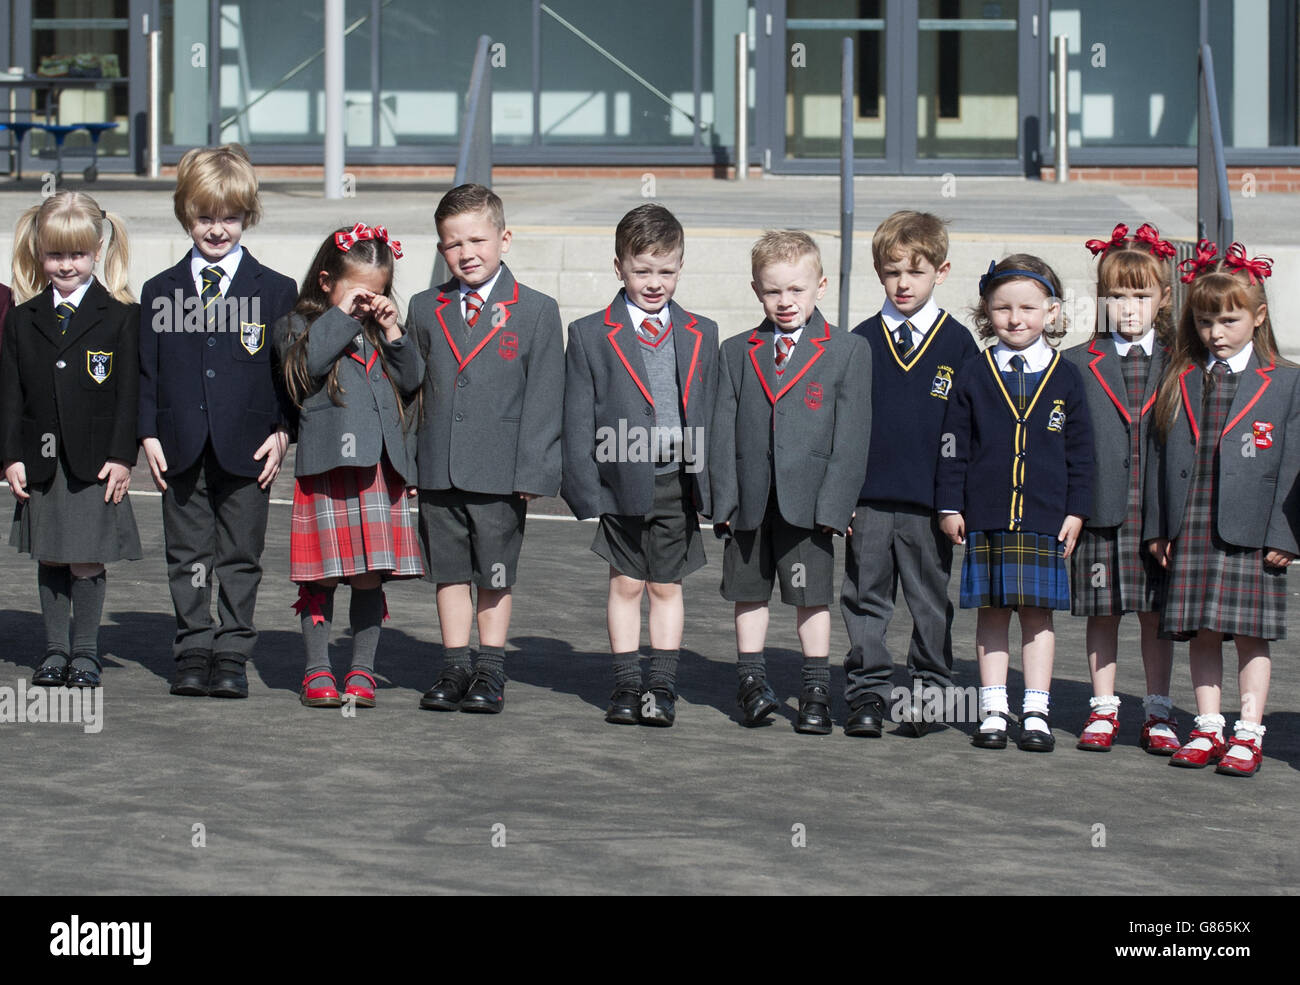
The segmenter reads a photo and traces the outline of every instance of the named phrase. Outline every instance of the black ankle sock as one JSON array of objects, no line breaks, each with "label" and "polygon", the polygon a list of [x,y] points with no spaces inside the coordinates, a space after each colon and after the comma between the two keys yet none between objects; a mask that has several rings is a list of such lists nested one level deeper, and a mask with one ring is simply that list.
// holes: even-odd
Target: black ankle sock
[{"label": "black ankle sock", "polygon": [[444,668],[458,667],[467,671],[472,668],[471,649],[468,645],[459,647],[444,647]]},{"label": "black ankle sock", "polygon": [[640,691],[642,682],[639,654],[638,650],[629,652],[612,654],[616,688]]},{"label": "black ankle sock", "polygon": [[820,684],[829,688],[830,676],[829,657],[814,658],[804,656],[801,674],[802,678],[802,685],[804,689],[816,684]]},{"label": "black ankle sock", "polygon": [[750,653],[738,651],[738,657],[737,668],[739,676],[742,679],[748,676],[753,676],[765,680],[765,657],[763,651]]},{"label": "black ankle sock", "polygon": [[650,688],[659,688],[674,692],[676,685],[676,677],[679,658],[679,650],[675,649],[669,650],[651,648],[648,682]]},{"label": "black ankle sock", "polygon": [[475,667],[476,672],[489,673],[503,679],[505,675],[504,668],[505,657],[504,646],[491,647],[479,646]]}]

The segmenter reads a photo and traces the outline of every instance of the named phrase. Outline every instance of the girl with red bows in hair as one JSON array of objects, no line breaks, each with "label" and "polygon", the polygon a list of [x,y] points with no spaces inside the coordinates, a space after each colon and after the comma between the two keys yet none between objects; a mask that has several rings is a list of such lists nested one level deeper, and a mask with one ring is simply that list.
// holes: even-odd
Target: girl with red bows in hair
[{"label": "girl with red bows in hair", "polygon": [[288,393],[299,410],[289,577],[299,584],[298,610],[307,658],[300,699],[311,707],[339,707],[342,702],[328,654],[335,588],[341,579],[351,585],[352,664],[344,679],[344,693],[361,708],[375,704],[374,661],[386,606],[381,585],[385,578],[419,577],[425,573],[414,522],[406,503],[406,486],[415,482],[414,442],[418,408],[410,398],[420,392],[425,362],[398,322],[398,311],[391,297],[394,259],[401,257],[400,244],[383,228],[358,225],[331,233],[315,255],[292,312],[277,323],[274,332]]},{"label": "girl with red bows in hair", "polygon": [[1124,613],[1137,612],[1146,682],[1145,717],[1138,743],[1151,754],[1170,756],[1180,747],[1169,697],[1173,644],[1159,635],[1160,608],[1163,601],[1164,570],[1142,546],[1143,474],[1157,390],[1173,335],[1171,283],[1175,250],[1150,224],[1143,224],[1132,234],[1124,223],[1116,225],[1109,240],[1090,239],[1085,245],[1099,260],[1097,270],[1097,324],[1091,340],[1064,353],[1082,372],[1093,429],[1093,506],[1071,560],[1071,612],[1086,617],[1086,646],[1094,695],[1090,700],[1091,713],[1076,746],[1083,750],[1108,752],[1118,735],[1120,702],[1115,687],[1119,625]]},{"label": "girl with red bows in hair", "polygon": [[[1296,501],[1300,476],[1300,369],[1279,360],[1263,283],[1272,271],[1268,257],[1247,258],[1245,248],[1234,242],[1220,258],[1214,245],[1202,240],[1195,257],[1179,265],[1190,287],[1156,403],[1156,456],[1149,456],[1144,532],[1152,554],[1169,573],[1162,615],[1162,630],[1189,641],[1190,670],[1198,708],[1195,730],[1170,760],[1174,766],[1200,768],[1217,762],[1218,773],[1250,777],[1261,767],[1264,711],[1271,673],[1269,641],[1285,638],[1286,568],[1300,552],[1300,505]],[[1232,737],[1225,743],[1225,718],[1221,715],[1222,643],[1230,635],[1237,647],[1241,710]]]}]

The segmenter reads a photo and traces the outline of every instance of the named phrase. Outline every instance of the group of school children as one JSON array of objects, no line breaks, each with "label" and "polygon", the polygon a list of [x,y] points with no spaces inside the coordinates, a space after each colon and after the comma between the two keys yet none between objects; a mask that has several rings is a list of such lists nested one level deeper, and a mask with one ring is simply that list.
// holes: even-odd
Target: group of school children
[{"label": "group of school children", "polygon": [[[1084,616],[1094,698],[1077,747],[1108,752],[1120,730],[1115,682],[1120,617],[1137,612],[1146,682],[1140,745],[1174,764],[1248,777],[1260,768],[1272,640],[1285,637],[1285,568],[1300,551],[1300,371],[1279,359],[1264,291],[1271,261],[1205,242],[1177,269],[1189,288],[1180,318],[1171,309],[1174,249],[1149,224],[1085,244],[1098,259],[1098,327],[1089,342],[1059,354],[1050,343],[1066,333],[1060,279],[1042,259],[1020,253],[992,263],[980,280],[973,334],[932,299],[950,271],[943,221],[905,210],[881,223],[871,244],[886,303],[850,333],[829,325],[816,305],[828,287],[815,242],[802,231],[766,232],[752,248],[752,283],[764,320],[719,344],[718,326],[674,298],[685,252],[682,225],[660,204],[638,206],[617,224],[614,269],[623,286],[607,307],[569,325],[566,348],[556,301],[517,282],[501,260],[512,242],[499,197],[481,185],[461,185],[443,196],[434,217],[450,280],[412,298],[404,323],[391,294],[401,244],[382,227],[342,227],[323,241],[300,285],[257,262],[239,240],[260,217],[256,175],[242,147],[191,150],[178,166],[174,214],[195,242],[185,258],[146,282],[138,306],[128,290],[126,228],[83,193],[60,192],[24,213],[14,235],[13,292],[0,353],[0,458],[17,504],[10,543],[34,558],[47,647],[33,684],[100,687],[98,641],[107,563],[143,556],[127,490],[140,447],[161,495],[168,577],[176,617],[174,695],[245,698],[270,491],[291,440],[297,444],[289,565],[307,658],[300,699],[308,707],[372,706],[386,579],[423,577],[434,583],[445,665],[419,705],[433,711],[500,712],[504,706],[505,647],[528,500],[559,493],[578,518],[600,518],[592,550],[609,564],[607,618],[615,684],[605,718],[612,724],[673,725],[686,576],[705,564],[701,514],[725,542],[721,594],[735,604],[739,720],[752,728],[781,707],[766,674],[764,650],[773,585],[795,610],[803,661],[797,732],[832,731],[829,659],[835,534],[848,539],[840,603],[848,634],[846,735],[880,737],[894,668],[885,639],[900,583],[914,623],[907,664],[917,689],[953,687],[949,582],[954,544],[964,544],[959,605],[978,609],[979,748],[1008,745],[1009,620],[1019,612],[1025,689],[1016,745],[1049,752],[1054,609]],[[1186,740],[1179,736],[1169,693],[1174,640],[1187,640],[1198,716]],[[328,654],[338,582],[348,582],[352,659],[340,687]],[[1241,714],[1230,737],[1221,710],[1222,642],[1231,637],[1238,649]],[[642,596],[649,592],[649,676],[640,667]],[[904,726],[921,736],[926,716],[905,708]]]}]

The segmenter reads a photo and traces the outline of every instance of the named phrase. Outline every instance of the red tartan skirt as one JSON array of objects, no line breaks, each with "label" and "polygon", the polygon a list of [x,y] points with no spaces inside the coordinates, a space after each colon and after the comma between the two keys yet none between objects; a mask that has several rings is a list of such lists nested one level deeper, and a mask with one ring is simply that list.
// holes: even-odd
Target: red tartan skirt
[{"label": "red tartan skirt", "polygon": [[377,466],[357,468],[341,467],[322,474],[298,477],[295,482],[290,547],[290,580],[300,583],[380,571],[390,578],[421,577],[425,573],[414,514],[409,510],[404,482],[384,458]]}]

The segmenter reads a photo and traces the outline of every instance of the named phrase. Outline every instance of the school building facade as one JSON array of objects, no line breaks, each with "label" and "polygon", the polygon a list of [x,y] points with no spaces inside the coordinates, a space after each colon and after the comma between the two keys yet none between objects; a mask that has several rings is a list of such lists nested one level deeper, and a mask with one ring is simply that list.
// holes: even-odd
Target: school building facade
[{"label": "school building facade", "polygon": [[[390,168],[413,174],[454,165],[462,107],[478,34],[491,36],[494,150],[496,166],[546,169],[659,168],[723,174],[735,161],[736,33],[749,36],[749,161],[771,173],[833,174],[839,167],[841,37],[855,38],[854,125],[858,174],[1041,175],[1055,163],[1051,37],[1068,35],[1069,162],[1073,171],[1107,177],[1117,169],[1137,180],[1189,179],[1195,157],[1198,41],[1206,36],[1213,48],[1229,166],[1251,168],[1278,190],[1300,190],[1300,0],[663,0],[479,0],[467,5],[434,0],[345,0],[346,163],[349,168]],[[143,167],[148,106],[147,29],[162,30],[161,134],[164,166],[193,145],[239,140],[261,165],[319,166],[323,160],[323,0],[0,0],[0,36],[13,67],[51,79],[52,89],[11,89],[9,105],[41,112],[56,97],[58,121],[116,120],[119,129],[103,137],[101,171],[137,171]],[[44,134],[32,133],[23,170],[41,170]],[[102,78],[57,92],[59,73]]]}]

